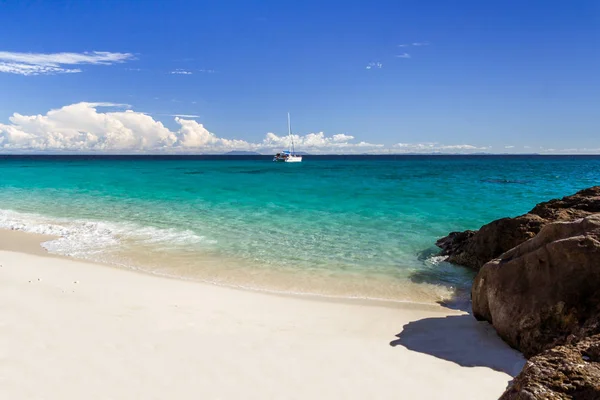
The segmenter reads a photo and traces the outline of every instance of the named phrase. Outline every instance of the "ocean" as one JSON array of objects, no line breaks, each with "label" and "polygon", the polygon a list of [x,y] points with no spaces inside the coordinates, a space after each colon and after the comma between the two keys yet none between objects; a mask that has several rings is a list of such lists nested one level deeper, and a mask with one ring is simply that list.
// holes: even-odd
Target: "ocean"
[{"label": "ocean", "polygon": [[265,291],[335,297],[429,303],[467,295],[473,272],[450,264],[438,257],[434,242],[451,231],[475,229],[495,219],[525,213],[539,202],[568,195],[587,187],[600,184],[600,156],[307,156],[298,164],[273,163],[270,156],[0,156],[0,227],[59,236],[43,244],[48,252],[168,276]]}]

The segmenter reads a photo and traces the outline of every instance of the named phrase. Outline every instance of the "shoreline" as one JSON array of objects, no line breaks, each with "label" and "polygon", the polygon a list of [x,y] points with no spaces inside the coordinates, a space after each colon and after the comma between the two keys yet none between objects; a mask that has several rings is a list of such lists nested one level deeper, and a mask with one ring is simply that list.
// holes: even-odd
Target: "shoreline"
[{"label": "shoreline", "polygon": [[[0,386],[0,395],[7,398],[188,398],[202,394],[209,397],[362,398],[368,395],[380,398],[396,398],[400,392],[407,397],[434,398],[451,393],[454,398],[497,398],[520,367],[521,357],[506,345],[490,330],[467,314],[440,306],[400,304],[395,307],[264,293],[174,279],[52,255],[8,251],[5,231],[0,237],[0,308],[6,317],[0,332],[0,341],[12,344],[0,364],[0,377],[7,377],[7,384]],[[20,232],[11,240],[25,250],[42,237]],[[464,379],[477,384],[465,388]]]},{"label": "shoreline", "polygon": [[174,275],[160,273],[145,269],[105,262],[82,259],[66,255],[51,253],[42,246],[44,242],[61,238],[56,236],[34,233],[18,230],[0,229],[0,252],[5,251],[44,257],[49,257],[88,264],[99,267],[128,271],[133,273],[165,279],[194,283],[200,285],[207,285],[232,290],[261,294],[278,297],[283,297],[307,300],[307,301],[326,302],[366,306],[397,308],[405,308],[429,310],[437,310],[441,307],[446,308],[441,302],[431,303],[402,300],[395,300],[371,298],[349,297],[309,293],[299,293],[271,290],[239,285],[233,285]]},{"label": "shoreline", "polygon": [[55,236],[35,233],[19,230],[15,230],[0,228],[0,251],[11,251],[40,256],[57,257],[59,258],[68,257],[55,254],[49,252],[41,245],[46,241],[58,239],[60,236]]},{"label": "shoreline", "polygon": [[448,309],[464,311],[463,302],[458,300],[431,302],[422,302],[407,300],[398,300],[356,297],[348,297],[322,294],[279,291],[240,285],[236,285],[161,273],[145,269],[112,263],[95,261],[64,255],[52,253],[46,250],[42,245],[45,241],[54,240],[61,237],[24,231],[0,228],[0,251],[7,251],[80,262],[106,268],[129,271],[134,273],[166,279],[193,283],[201,285],[207,285],[227,289],[268,295],[278,297],[301,299],[309,301],[393,308],[405,308],[429,310]]},{"label": "shoreline", "polygon": [[[100,260],[55,253],[48,250],[41,245],[45,242],[49,242],[62,238],[60,236],[29,232],[28,230],[0,228],[0,250],[16,251],[34,255],[38,255],[78,261],[165,278],[193,282],[238,290],[269,294],[279,296],[312,299],[316,301],[325,301],[355,304],[371,304],[392,307],[405,306],[424,307],[436,307],[440,305],[446,305],[462,307],[465,302],[462,298],[454,297],[447,293],[443,297],[441,293],[451,291],[442,284],[425,283],[399,282],[396,289],[405,291],[402,297],[394,298],[385,296],[393,286],[387,287],[387,291],[382,292],[382,297],[367,294],[353,295],[353,291],[348,288],[341,291],[323,283],[336,284],[337,278],[333,277],[299,276],[289,272],[271,271],[262,270],[259,281],[253,281],[252,267],[245,267],[238,271],[218,270],[223,261],[231,269],[232,260],[210,259],[209,269],[201,268],[178,273],[178,268],[171,266],[165,270],[159,266],[172,259],[161,254],[161,262],[152,261],[155,265],[151,266],[143,261],[136,262],[135,257],[127,256],[123,259]],[[295,289],[286,288],[286,283],[294,282],[298,277],[303,283]],[[355,277],[346,282],[343,276],[339,282],[354,283]],[[224,279],[230,271],[236,278]],[[388,282],[383,281],[382,284],[389,284],[394,280],[391,276]],[[366,288],[374,286],[371,281]],[[317,281],[321,286],[316,286]],[[306,282],[307,277],[311,280]]]}]

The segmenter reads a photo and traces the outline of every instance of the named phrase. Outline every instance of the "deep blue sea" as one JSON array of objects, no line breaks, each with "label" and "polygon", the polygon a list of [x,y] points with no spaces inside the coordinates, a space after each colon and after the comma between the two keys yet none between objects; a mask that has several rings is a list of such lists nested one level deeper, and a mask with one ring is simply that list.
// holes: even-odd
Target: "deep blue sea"
[{"label": "deep blue sea", "polygon": [[0,156],[0,227],[60,236],[43,244],[50,252],[173,276],[264,290],[334,296],[427,302],[440,300],[468,287],[473,274],[436,257],[435,240],[452,231],[477,228],[493,219],[525,213],[538,202],[571,194],[580,189],[600,184],[600,156],[306,156],[301,164],[272,163],[270,157],[243,157],[37,156]]}]

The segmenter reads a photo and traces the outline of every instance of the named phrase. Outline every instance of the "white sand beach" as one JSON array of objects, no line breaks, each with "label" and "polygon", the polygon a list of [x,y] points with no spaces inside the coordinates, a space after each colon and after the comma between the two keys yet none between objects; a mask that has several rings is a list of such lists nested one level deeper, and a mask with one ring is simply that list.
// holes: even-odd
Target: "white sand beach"
[{"label": "white sand beach", "polygon": [[487,324],[479,323],[467,314],[434,305],[356,303],[267,294],[160,277],[117,268],[46,255],[39,245],[40,236],[6,231],[0,233],[0,399],[12,399],[362,399],[496,399],[522,367],[522,357],[503,343]]}]

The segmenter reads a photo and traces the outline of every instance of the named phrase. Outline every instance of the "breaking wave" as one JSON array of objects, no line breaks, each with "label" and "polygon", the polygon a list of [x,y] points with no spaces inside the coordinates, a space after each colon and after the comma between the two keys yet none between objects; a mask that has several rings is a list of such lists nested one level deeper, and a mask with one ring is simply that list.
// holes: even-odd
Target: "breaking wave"
[{"label": "breaking wave", "polygon": [[0,210],[0,228],[54,236],[58,237],[41,244],[51,253],[87,259],[104,252],[119,249],[123,242],[130,241],[142,245],[146,244],[161,248],[174,248],[188,246],[209,246],[217,242],[188,230],[169,229],[145,226],[130,222],[112,222],[52,217],[29,213],[22,213],[10,210]]}]

